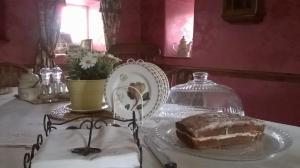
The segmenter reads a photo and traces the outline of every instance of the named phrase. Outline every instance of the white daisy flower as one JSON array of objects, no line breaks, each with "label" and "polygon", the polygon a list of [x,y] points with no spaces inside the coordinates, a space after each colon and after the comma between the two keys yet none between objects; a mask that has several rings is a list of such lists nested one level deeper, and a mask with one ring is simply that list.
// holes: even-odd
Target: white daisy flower
[{"label": "white daisy flower", "polygon": [[87,69],[92,67],[97,63],[97,59],[93,58],[95,57],[88,56],[86,56],[82,58],[79,64],[80,66],[81,64],[81,68],[86,70]]}]

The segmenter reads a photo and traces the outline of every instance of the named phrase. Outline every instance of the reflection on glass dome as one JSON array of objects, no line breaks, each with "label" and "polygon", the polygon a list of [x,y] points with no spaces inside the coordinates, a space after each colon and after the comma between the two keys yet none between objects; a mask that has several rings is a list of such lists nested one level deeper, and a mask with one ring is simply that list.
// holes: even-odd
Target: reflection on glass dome
[{"label": "reflection on glass dome", "polygon": [[211,111],[235,113],[240,115],[244,115],[244,112],[241,101],[238,95],[234,91],[234,90],[229,87],[222,85],[216,83],[212,81],[207,79],[209,75],[205,72],[196,72],[192,74],[194,79],[184,84],[177,85],[171,88],[171,91],[168,99],[167,104],[176,104],[182,106],[187,106],[199,108],[204,109]]}]

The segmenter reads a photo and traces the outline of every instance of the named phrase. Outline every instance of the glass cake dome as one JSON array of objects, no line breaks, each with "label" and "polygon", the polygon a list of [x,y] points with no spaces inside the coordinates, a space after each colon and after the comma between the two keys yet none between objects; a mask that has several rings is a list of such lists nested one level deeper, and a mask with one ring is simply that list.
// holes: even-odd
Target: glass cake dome
[{"label": "glass cake dome", "polygon": [[207,79],[209,74],[205,72],[196,72],[192,74],[194,79],[184,84],[180,84],[172,87],[166,104],[172,104],[179,105],[179,107],[185,107],[182,109],[186,109],[186,107],[191,107],[199,109],[207,110],[211,111],[224,112],[235,113],[244,116],[244,112],[241,101],[238,95],[230,87],[218,84],[212,81]]}]

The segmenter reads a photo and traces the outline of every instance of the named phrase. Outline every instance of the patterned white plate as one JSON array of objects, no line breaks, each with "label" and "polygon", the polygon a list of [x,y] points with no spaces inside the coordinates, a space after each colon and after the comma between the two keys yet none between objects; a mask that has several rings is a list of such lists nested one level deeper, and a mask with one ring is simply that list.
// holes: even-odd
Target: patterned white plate
[{"label": "patterned white plate", "polygon": [[167,77],[165,73],[156,65],[152,63],[147,62],[143,62],[143,66],[147,67],[148,68],[154,73],[158,76],[159,82],[159,86],[161,90],[161,94],[162,93],[160,97],[161,101],[160,102],[159,107],[163,105],[167,100],[169,92],[169,82]]},{"label": "patterned white plate", "polygon": [[154,136],[158,137],[162,142],[167,144],[168,146],[181,152],[196,156],[212,159],[232,161],[250,161],[267,159],[272,158],[279,154],[281,152],[289,148],[293,141],[291,137],[285,132],[277,128],[267,125],[264,132],[262,139],[250,144],[225,147],[220,149],[193,149],[189,148],[184,144],[177,138],[175,125],[174,121],[164,125],[160,125],[160,126],[154,129]]},{"label": "patterned white plate", "polygon": [[[105,93],[105,97],[106,101],[110,107],[112,107],[115,113],[118,117],[127,119],[132,118],[132,111],[134,111],[138,114],[137,118],[141,120],[146,118],[150,116],[155,110],[157,110],[160,99],[160,95],[162,94],[159,84],[158,76],[152,72],[147,68],[138,63],[132,62],[128,62],[117,67],[108,79],[106,84]],[[140,97],[137,93],[135,89],[139,90],[141,94]]]}]

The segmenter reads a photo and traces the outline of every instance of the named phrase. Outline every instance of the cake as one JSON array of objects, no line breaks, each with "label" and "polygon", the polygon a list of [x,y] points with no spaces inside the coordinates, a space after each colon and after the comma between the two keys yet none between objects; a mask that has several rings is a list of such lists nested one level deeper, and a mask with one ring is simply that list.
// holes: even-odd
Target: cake
[{"label": "cake", "polygon": [[198,149],[209,148],[221,148],[227,146],[250,143],[261,139],[264,131],[264,125],[262,121],[250,117],[227,113],[215,113],[211,112],[209,113],[205,113],[199,114],[185,118],[180,121],[176,122],[176,134],[179,139],[190,148]]}]

